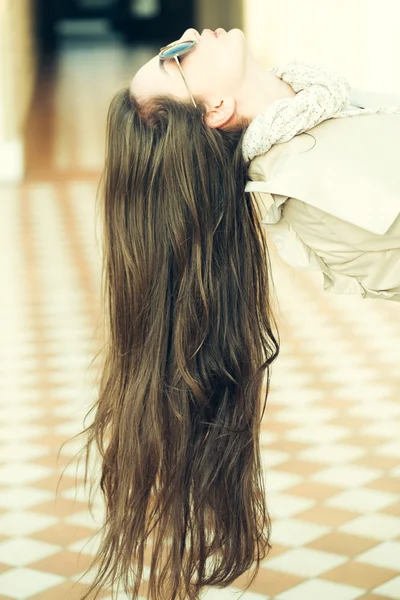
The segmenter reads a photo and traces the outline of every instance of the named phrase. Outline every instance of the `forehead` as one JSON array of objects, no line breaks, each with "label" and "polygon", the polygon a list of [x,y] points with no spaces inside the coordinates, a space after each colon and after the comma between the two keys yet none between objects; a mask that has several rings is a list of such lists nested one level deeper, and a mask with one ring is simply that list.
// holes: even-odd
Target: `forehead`
[{"label": "forehead", "polygon": [[166,94],[171,92],[171,83],[169,75],[160,69],[158,55],[156,55],[139,69],[132,79],[130,88],[132,93],[139,96],[149,96],[161,93],[162,94]]}]

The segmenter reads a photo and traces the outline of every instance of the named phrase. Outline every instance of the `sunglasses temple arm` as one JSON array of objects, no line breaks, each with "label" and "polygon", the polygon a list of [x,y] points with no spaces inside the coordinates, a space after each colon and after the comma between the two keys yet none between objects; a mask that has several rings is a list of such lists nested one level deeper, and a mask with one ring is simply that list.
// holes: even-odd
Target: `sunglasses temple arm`
[{"label": "sunglasses temple arm", "polygon": [[179,61],[177,56],[174,56],[174,58],[178,66],[180,72],[183,79],[188,92],[195,107],[197,107],[193,96],[190,90],[185,77]]}]

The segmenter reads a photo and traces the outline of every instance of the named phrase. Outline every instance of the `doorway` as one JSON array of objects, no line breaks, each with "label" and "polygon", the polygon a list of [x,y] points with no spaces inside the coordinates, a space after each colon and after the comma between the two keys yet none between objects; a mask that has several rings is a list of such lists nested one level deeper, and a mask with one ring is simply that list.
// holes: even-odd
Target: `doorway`
[{"label": "doorway", "polygon": [[62,27],[67,28],[71,31],[89,32],[98,31],[99,35],[103,32],[108,30],[117,33],[129,44],[142,43],[147,41],[165,43],[172,41],[180,37],[185,29],[195,26],[195,0],[55,0],[50,4],[45,0],[37,0],[38,34],[45,49],[53,49],[57,43],[57,31]]}]

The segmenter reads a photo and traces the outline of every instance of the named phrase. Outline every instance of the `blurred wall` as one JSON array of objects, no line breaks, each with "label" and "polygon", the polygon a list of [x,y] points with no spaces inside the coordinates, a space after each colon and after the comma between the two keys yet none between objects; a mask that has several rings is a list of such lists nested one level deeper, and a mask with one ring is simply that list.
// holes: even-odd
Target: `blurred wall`
[{"label": "blurred wall", "polygon": [[26,118],[33,92],[36,77],[37,59],[35,32],[34,5],[33,0],[0,0],[0,181],[18,181],[22,179],[24,170],[23,149],[23,134]]},{"label": "blurred wall", "polygon": [[194,26],[199,30],[206,28],[214,30],[219,27],[221,27],[227,30],[234,28],[238,28],[243,29],[243,16],[244,0],[197,0],[195,4],[195,14],[196,22]]},{"label": "blurred wall", "polygon": [[244,31],[249,44],[256,58],[267,67],[295,58],[330,65],[347,78],[351,86],[373,91],[400,94],[400,36],[398,31],[400,20],[400,0],[338,0],[328,3],[317,0],[249,0],[243,0]]}]

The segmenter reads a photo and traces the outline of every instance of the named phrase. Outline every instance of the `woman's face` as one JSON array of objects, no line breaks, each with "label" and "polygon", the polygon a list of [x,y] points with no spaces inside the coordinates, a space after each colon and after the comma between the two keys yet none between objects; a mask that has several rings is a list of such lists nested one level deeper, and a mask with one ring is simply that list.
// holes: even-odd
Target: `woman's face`
[{"label": "woman's face", "polygon": [[[243,32],[238,29],[232,29],[228,32],[222,29],[217,29],[217,36],[209,29],[204,29],[201,35],[194,29],[186,29],[179,41],[195,39],[198,43],[186,54],[178,58],[188,85],[193,95],[202,97],[205,102],[211,105],[220,97],[233,96],[243,80],[245,68],[247,51],[246,42]],[[145,100],[157,95],[171,95],[182,100],[186,100],[190,98],[175,59],[163,61],[164,71],[159,64],[159,57],[155,56],[143,66],[135,75],[131,84],[131,91],[140,99]]]}]

